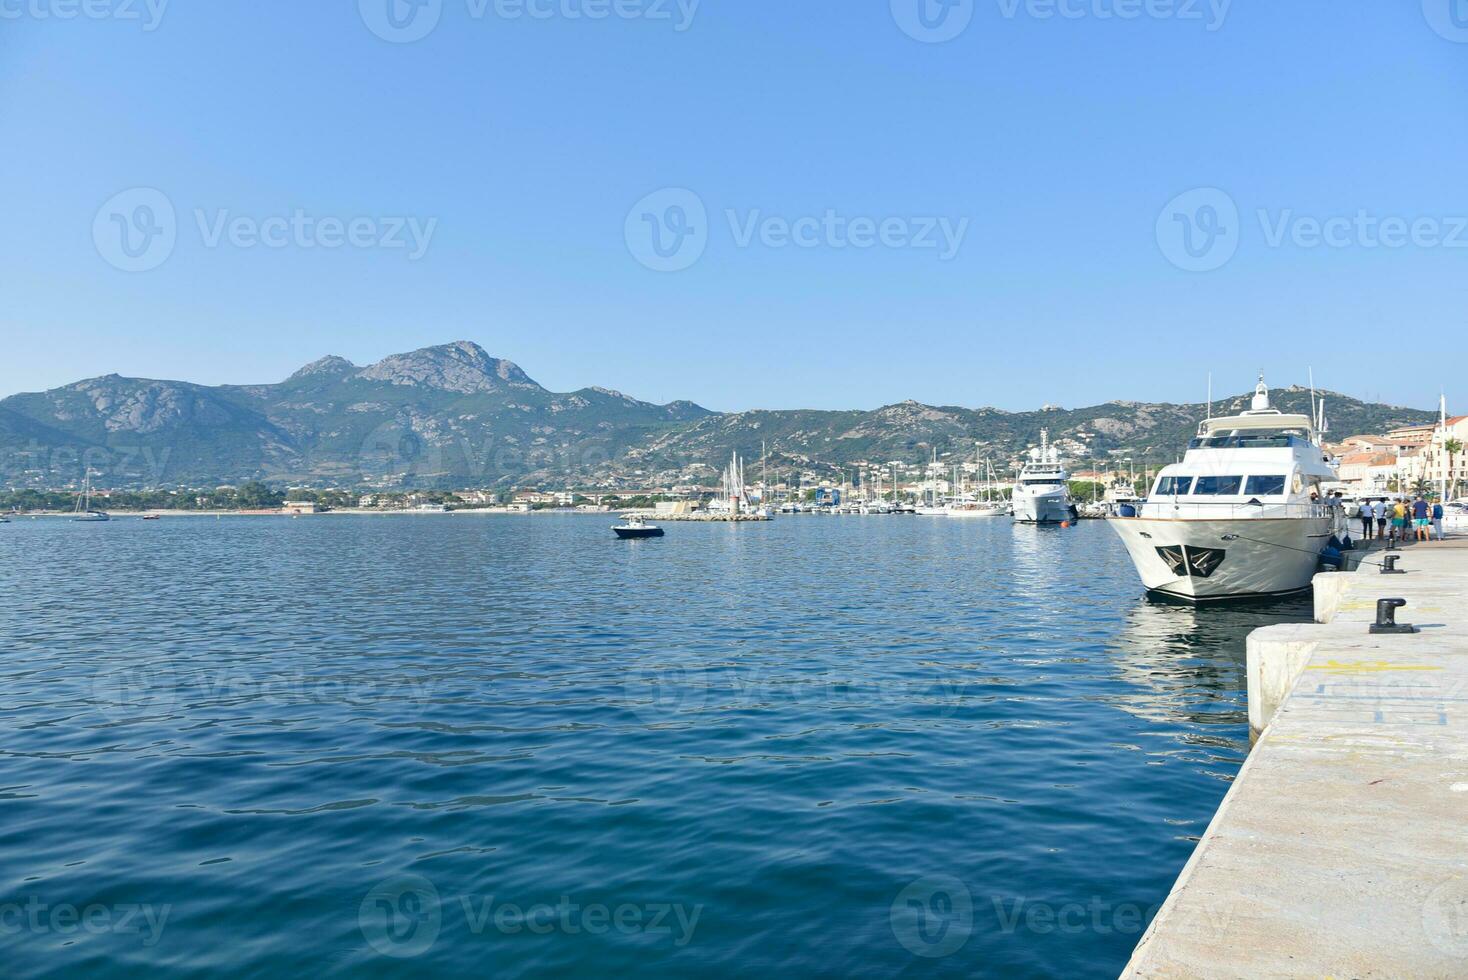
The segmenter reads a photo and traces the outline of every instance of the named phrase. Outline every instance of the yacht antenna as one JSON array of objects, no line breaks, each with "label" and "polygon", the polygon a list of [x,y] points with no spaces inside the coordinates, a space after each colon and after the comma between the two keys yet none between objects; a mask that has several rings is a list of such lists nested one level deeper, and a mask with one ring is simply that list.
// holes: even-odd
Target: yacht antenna
[{"label": "yacht antenna", "polygon": [[1207,410],[1206,419],[1211,420],[1211,404],[1212,400],[1211,393],[1211,372],[1209,372],[1207,378]]}]

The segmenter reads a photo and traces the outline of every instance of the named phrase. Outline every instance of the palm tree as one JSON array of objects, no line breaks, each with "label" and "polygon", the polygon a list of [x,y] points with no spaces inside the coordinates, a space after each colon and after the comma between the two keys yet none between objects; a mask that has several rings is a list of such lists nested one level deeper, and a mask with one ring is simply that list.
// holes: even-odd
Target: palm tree
[{"label": "palm tree", "polygon": [[1410,492],[1414,496],[1426,498],[1431,496],[1432,492],[1431,484],[1424,478],[1419,478],[1413,484]]},{"label": "palm tree", "polygon": [[1449,489],[1449,497],[1453,496],[1456,490],[1457,480],[1455,464],[1456,454],[1463,450],[1463,442],[1455,438],[1449,438],[1444,443],[1444,449],[1448,457],[1447,482]]}]

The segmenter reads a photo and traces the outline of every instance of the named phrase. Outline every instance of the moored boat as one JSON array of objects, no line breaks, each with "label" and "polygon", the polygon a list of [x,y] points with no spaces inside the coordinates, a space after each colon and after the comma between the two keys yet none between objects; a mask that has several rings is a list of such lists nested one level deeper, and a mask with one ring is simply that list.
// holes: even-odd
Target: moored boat
[{"label": "moored boat", "polygon": [[1041,446],[1030,449],[1029,460],[1022,468],[1011,494],[1011,503],[1014,520],[1018,523],[1051,524],[1065,523],[1077,519],[1078,513],[1070,498],[1068,484],[1068,474],[1060,459],[1058,450],[1048,443],[1048,430],[1041,429]]},{"label": "moored boat", "polygon": [[83,489],[77,500],[71,520],[78,522],[101,522],[110,521],[110,515],[104,511],[91,509],[90,469],[85,473]]},{"label": "moored boat", "polygon": [[1268,390],[1261,375],[1249,410],[1233,416],[1203,420],[1182,461],[1163,468],[1146,500],[1135,505],[1136,516],[1114,516],[1107,521],[1125,545],[1144,585],[1150,593],[1194,603],[1240,598],[1284,595],[1308,590],[1322,554],[1344,527],[1343,508],[1326,503],[1321,485],[1336,478],[1318,443],[1323,419],[1283,413],[1271,407]]}]

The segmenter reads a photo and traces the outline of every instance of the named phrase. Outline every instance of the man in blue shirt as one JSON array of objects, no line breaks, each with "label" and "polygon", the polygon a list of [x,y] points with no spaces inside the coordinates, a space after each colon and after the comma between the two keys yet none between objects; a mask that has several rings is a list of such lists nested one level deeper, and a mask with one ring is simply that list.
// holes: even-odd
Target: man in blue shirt
[{"label": "man in blue shirt", "polygon": [[1429,505],[1423,496],[1419,494],[1411,506],[1411,513],[1413,521],[1414,540],[1425,542],[1429,540]]}]

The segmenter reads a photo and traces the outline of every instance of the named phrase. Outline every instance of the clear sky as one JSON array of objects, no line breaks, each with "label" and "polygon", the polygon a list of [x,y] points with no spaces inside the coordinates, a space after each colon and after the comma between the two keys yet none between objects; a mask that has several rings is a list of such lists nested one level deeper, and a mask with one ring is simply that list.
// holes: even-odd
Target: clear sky
[{"label": "clear sky", "polygon": [[1440,0],[1347,4],[1314,0],[644,0],[132,0],[0,0],[0,396],[111,372],[213,383],[274,381],[327,352],[360,362],[453,339],[473,339],[556,391],[603,384],[655,402],[688,397],[712,408],[871,407],[903,399],[1015,409],[1129,399],[1201,400],[1208,371],[1218,392],[1247,390],[1260,366],[1277,383],[1304,381],[1393,402],[1468,410],[1468,99],[1468,13]]}]

